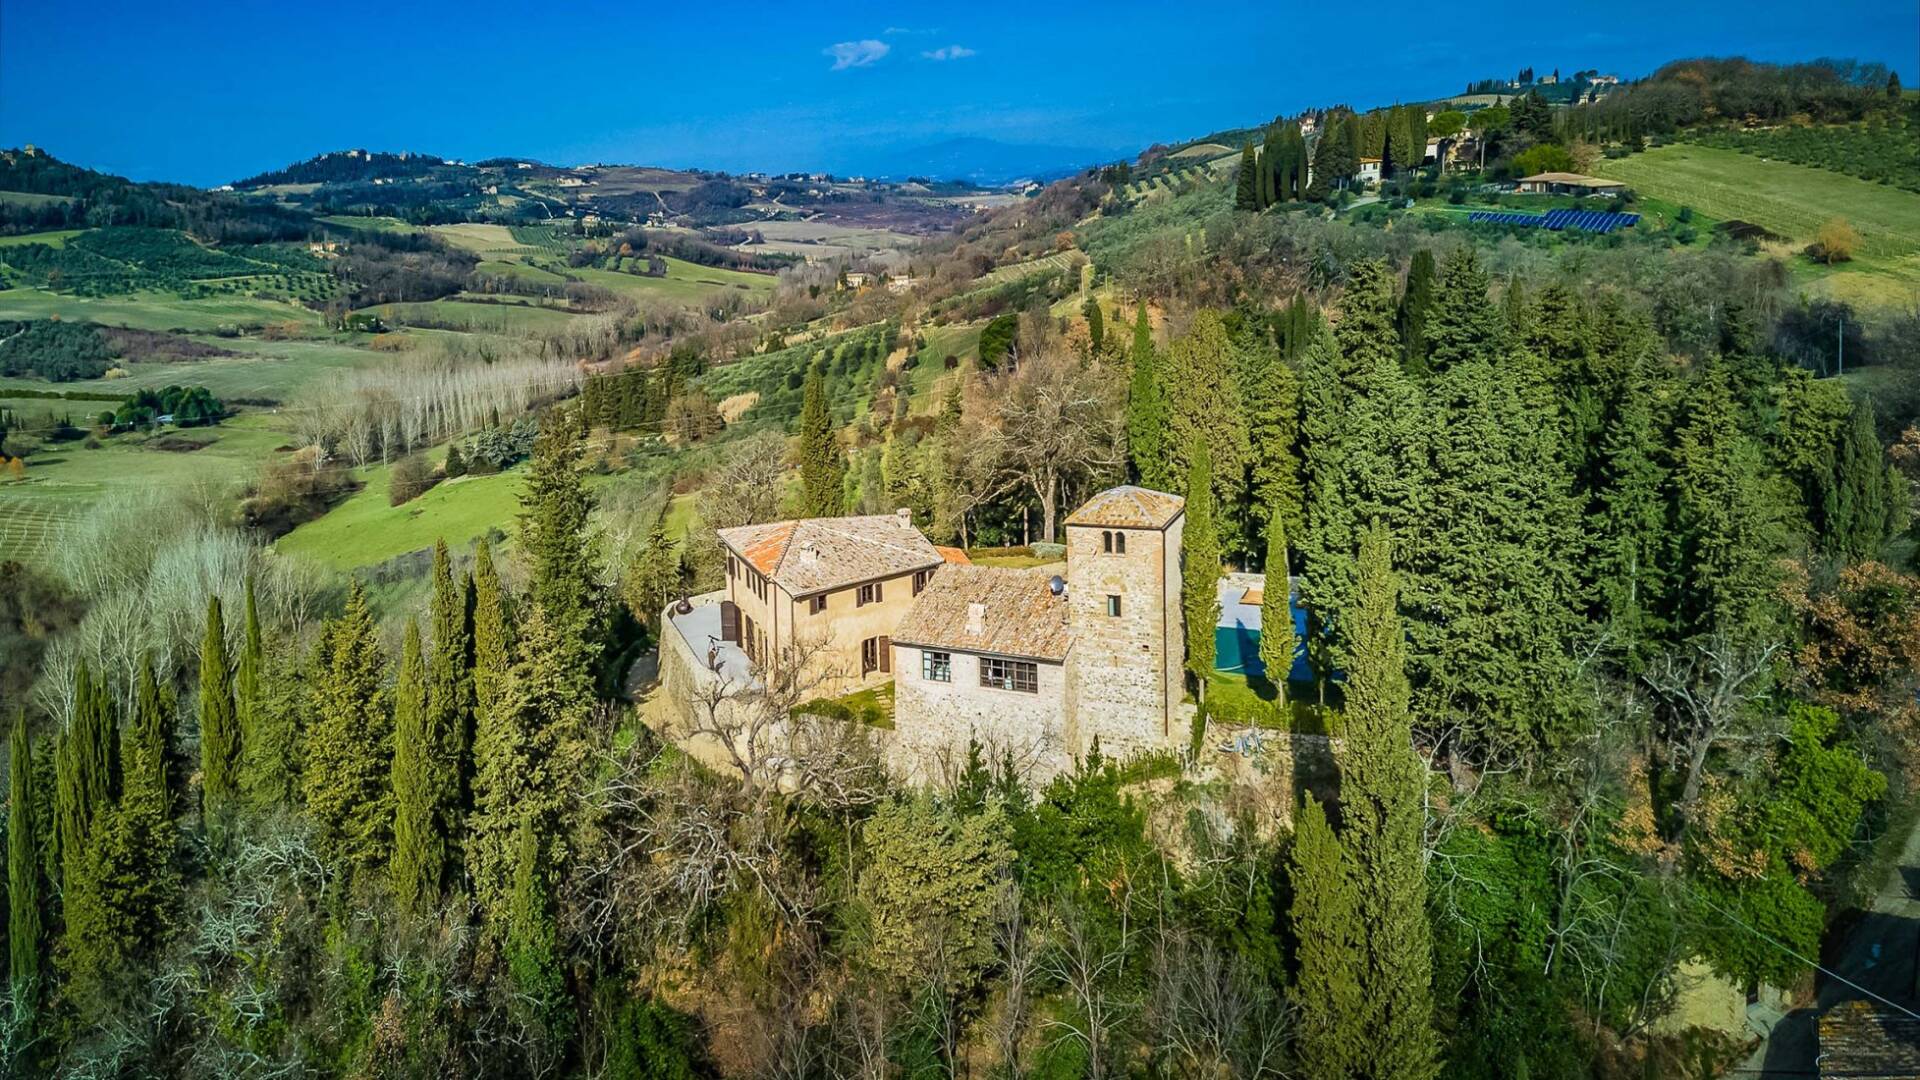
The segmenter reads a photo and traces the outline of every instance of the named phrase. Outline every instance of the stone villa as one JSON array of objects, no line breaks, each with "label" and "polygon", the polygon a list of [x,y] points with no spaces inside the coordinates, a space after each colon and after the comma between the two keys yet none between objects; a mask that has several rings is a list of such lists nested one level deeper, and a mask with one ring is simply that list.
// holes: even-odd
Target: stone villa
[{"label": "stone villa", "polygon": [[1184,652],[1179,596],[1184,503],[1179,496],[1128,486],[1103,491],[1066,518],[1064,562],[1028,569],[974,566],[960,550],[931,545],[903,511],[893,515],[788,521],[720,530],[726,557],[726,590],[671,620],[681,639],[674,650],[734,679],[780,663],[807,663],[819,697],[893,683],[895,694],[892,754],[904,771],[925,776],[976,740],[995,755],[1010,754],[1030,773],[1044,776],[1066,768],[1098,739],[1103,750],[1121,754],[1179,744],[1186,736],[1182,713]]}]

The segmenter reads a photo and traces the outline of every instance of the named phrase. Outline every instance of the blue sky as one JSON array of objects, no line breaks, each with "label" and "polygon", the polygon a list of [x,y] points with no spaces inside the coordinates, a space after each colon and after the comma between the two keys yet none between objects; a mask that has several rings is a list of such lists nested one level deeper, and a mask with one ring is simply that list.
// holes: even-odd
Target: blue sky
[{"label": "blue sky", "polygon": [[638,2],[555,4],[389,0],[294,4],[234,0],[138,5],[116,1],[0,0],[0,145],[38,144],[65,159],[132,177],[215,184],[335,148],[409,149],[465,159],[521,154],[559,163],[605,161],[738,170],[820,168],[854,172],[880,152],[968,136],[1120,153],[1327,103],[1374,105],[1451,93],[1473,78],[1588,66],[1635,76],[1677,56],[1741,54],[1768,60],[1848,55],[1891,64],[1909,85],[1920,84],[1920,28],[1912,0],[1647,2],[1571,5],[1302,4],[1054,3],[1011,5]]}]

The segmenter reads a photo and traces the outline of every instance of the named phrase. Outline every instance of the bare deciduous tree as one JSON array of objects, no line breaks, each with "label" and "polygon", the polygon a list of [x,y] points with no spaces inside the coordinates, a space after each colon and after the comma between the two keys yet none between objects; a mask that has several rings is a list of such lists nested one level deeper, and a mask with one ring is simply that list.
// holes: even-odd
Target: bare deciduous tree
[{"label": "bare deciduous tree", "polygon": [[1677,807],[1682,831],[1692,826],[1710,755],[1717,749],[1764,750],[1778,733],[1778,724],[1752,708],[1769,690],[1774,658],[1781,648],[1780,643],[1744,643],[1719,632],[1706,639],[1679,647],[1656,658],[1641,678],[1662,703],[1669,754],[1684,770],[1685,777]]}]

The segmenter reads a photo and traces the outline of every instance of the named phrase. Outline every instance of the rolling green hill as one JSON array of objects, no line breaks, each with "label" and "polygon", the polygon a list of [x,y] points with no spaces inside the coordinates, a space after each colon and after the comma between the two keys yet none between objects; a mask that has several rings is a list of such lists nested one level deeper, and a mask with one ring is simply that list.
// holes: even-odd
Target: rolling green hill
[{"label": "rolling green hill", "polygon": [[1697,209],[1715,219],[1749,221],[1787,239],[1785,255],[1811,244],[1820,225],[1834,218],[1844,218],[1861,234],[1861,250],[1853,261],[1828,270],[1802,258],[1796,272],[1807,277],[1812,291],[1855,302],[1900,305],[1920,293],[1920,194],[1870,182],[1832,171],[1762,158],[1732,150],[1679,143],[1598,164],[1597,173],[1628,182],[1636,191]]}]

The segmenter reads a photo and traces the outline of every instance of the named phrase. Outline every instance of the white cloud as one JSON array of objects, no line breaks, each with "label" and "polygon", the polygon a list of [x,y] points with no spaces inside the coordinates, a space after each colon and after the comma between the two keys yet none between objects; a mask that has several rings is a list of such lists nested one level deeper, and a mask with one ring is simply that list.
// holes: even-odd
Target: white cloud
[{"label": "white cloud", "polygon": [[869,66],[886,57],[892,48],[886,43],[878,40],[867,39],[837,43],[823,50],[823,54],[833,58],[832,70],[836,71]]},{"label": "white cloud", "polygon": [[963,59],[976,55],[976,50],[957,44],[922,53],[923,58],[936,61],[943,61]]}]

